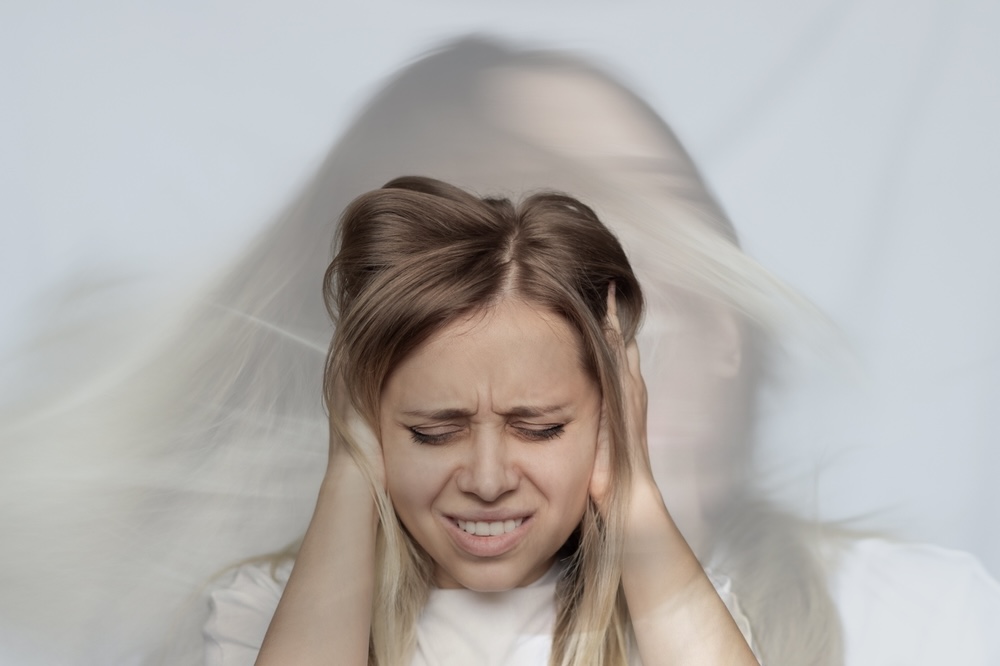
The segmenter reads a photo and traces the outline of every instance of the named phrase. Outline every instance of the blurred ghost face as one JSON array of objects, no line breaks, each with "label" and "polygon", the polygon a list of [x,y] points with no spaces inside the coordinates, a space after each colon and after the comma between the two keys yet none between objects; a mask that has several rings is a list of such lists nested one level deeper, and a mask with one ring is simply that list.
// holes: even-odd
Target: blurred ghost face
[{"label": "blurred ghost face", "polygon": [[[741,365],[742,338],[738,317],[723,307],[674,287],[668,269],[675,270],[668,252],[664,252],[664,228],[651,229],[636,221],[641,217],[630,208],[628,214],[605,217],[629,250],[634,268],[644,283],[648,306],[646,319],[638,338],[649,399],[648,439],[654,476],[675,521],[696,551],[705,534],[712,512],[725,503],[745,476],[747,411],[750,396]],[[628,206],[699,226],[716,214],[723,220],[680,145],[665,126],[652,121],[650,113],[633,98],[598,75],[573,67],[500,67],[486,80],[484,112],[493,122],[544,154],[560,158],[591,178],[574,182],[571,169],[552,169],[544,173],[546,186],[592,194],[591,204],[611,213],[616,205],[614,195],[603,201],[604,188],[627,193]],[[538,156],[517,165],[519,174],[540,168]],[[724,221],[706,231],[729,237]]]},{"label": "blurred ghost face", "polygon": [[651,463],[655,477],[673,517],[696,551],[700,546],[712,513],[725,504],[734,488],[741,484],[746,471],[747,386],[743,376],[742,336],[736,316],[720,306],[704,303],[699,298],[674,298],[669,307],[651,302],[648,330],[643,330],[639,340],[649,395],[648,437]]},{"label": "blurred ghost face", "polygon": [[405,359],[388,378],[380,403],[380,424],[388,490],[399,519],[413,538],[434,561],[434,579],[440,587],[463,587],[480,591],[500,591],[526,585],[541,577],[553,563],[557,552],[580,522],[587,505],[590,479],[594,464],[601,408],[601,391],[583,367],[577,335],[561,317],[516,299],[506,299],[496,306],[446,326]]}]

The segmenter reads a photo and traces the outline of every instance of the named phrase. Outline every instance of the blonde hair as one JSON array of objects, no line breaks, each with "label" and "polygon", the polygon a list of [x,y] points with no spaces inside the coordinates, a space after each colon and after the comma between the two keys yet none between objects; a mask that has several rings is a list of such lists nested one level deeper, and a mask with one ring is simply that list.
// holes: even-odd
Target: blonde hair
[{"label": "blonde hair", "polygon": [[[607,75],[574,58],[516,51],[483,40],[465,40],[419,60],[401,72],[364,108],[299,197],[232,265],[223,266],[214,285],[189,294],[171,313],[155,302],[156,320],[146,327],[115,327],[121,338],[144,336],[133,357],[123,359],[117,346],[107,356],[116,359],[59,404],[51,398],[7,412],[1,424],[5,545],[0,568],[0,615],[14,637],[46,656],[45,663],[89,660],[97,664],[141,658],[143,663],[197,664],[203,660],[201,627],[208,610],[203,598],[190,599],[217,570],[252,553],[273,552],[305,532],[323,473],[329,423],[320,397],[323,363],[332,332],[316,282],[329,263],[335,216],[351,199],[402,173],[422,173],[493,192],[523,192],[542,186],[582,195],[629,251],[650,305],[644,335],[654,330],[667,288],[681,288],[733,308],[762,342],[773,340],[786,313],[808,310],[808,305],[736,247],[731,226],[670,129],[636,96]],[[721,571],[729,573],[768,666],[842,663],[837,612],[826,589],[818,526],[776,510],[748,483],[730,497],[712,526],[718,547],[698,553],[705,561],[722,551]],[[485,83],[499,70],[515,73],[551,72],[600,84],[646,125],[663,148],[640,157],[603,153],[599,163],[517,134],[524,122],[497,123],[497,98],[484,98]],[[573,634],[560,617],[553,651],[568,655],[584,652],[561,642],[595,645],[601,641]],[[178,628],[164,631],[165,616]]]},{"label": "blonde hair", "polygon": [[[325,371],[325,395],[338,437],[364,467],[371,467],[337,416],[342,408],[341,384],[360,415],[376,428],[382,387],[396,366],[424,341],[447,324],[507,297],[521,298],[562,316],[578,334],[583,365],[602,391],[607,408],[606,419],[612,434],[612,491],[603,519],[590,501],[568,557],[569,562],[557,587],[557,618],[551,662],[555,666],[625,665],[627,615],[620,597],[621,558],[627,493],[631,476],[630,448],[624,442],[621,384],[605,324],[608,288],[614,282],[623,337],[634,339],[644,304],[639,286],[619,242],[587,206],[568,196],[552,193],[535,193],[516,205],[504,198],[480,198],[431,178],[404,177],[357,198],[344,213],[339,230],[339,250],[325,275],[324,294],[336,327]],[[426,598],[432,561],[400,526],[385,491],[368,468],[380,519],[376,596],[372,617],[370,663],[382,666],[408,663],[413,648],[415,619]]]}]

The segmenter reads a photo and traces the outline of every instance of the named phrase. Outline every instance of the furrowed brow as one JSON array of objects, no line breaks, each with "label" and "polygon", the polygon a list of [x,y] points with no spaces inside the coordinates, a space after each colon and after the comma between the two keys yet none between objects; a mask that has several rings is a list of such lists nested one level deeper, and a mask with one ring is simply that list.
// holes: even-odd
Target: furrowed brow
[{"label": "furrowed brow", "polygon": [[507,416],[511,416],[525,418],[538,418],[560,413],[566,409],[566,405],[555,405],[551,406],[542,406],[538,407],[522,406],[518,406],[513,408],[507,412]]},{"label": "furrowed brow", "polygon": [[451,409],[429,410],[407,410],[402,413],[407,416],[423,418],[431,420],[445,420],[461,418],[468,418],[474,415],[472,411],[462,409],[452,408]]}]

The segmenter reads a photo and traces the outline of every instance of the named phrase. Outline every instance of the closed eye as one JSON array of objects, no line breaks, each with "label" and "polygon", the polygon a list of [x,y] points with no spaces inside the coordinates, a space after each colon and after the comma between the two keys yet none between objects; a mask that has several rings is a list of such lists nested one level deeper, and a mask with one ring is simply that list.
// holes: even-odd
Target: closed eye
[{"label": "closed eye", "polygon": [[565,424],[550,425],[541,427],[524,424],[514,426],[520,436],[530,440],[540,441],[553,439],[563,434]]},{"label": "closed eye", "polygon": [[432,428],[422,429],[414,427],[408,427],[413,441],[419,444],[442,444],[461,431],[461,429],[457,429],[452,426],[446,427],[437,426]]}]

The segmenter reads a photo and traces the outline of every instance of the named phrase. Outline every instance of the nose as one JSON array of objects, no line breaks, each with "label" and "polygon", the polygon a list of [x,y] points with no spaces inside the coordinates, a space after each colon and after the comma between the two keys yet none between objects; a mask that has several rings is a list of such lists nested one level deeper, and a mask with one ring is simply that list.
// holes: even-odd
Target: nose
[{"label": "nose", "polygon": [[466,461],[457,475],[457,486],[462,492],[472,494],[485,502],[494,502],[507,493],[517,488],[520,480],[520,475],[511,458],[508,446],[502,434],[482,429],[472,437]]}]

